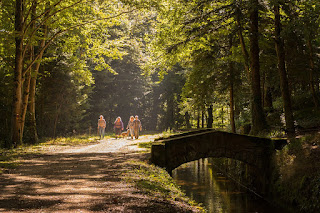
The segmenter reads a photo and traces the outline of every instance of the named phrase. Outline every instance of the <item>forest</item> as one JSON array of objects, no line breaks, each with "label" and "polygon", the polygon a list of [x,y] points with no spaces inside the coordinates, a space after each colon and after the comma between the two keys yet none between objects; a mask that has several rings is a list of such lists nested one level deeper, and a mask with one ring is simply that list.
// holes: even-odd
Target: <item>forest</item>
[{"label": "forest", "polygon": [[24,144],[36,144],[40,138],[95,133],[99,115],[105,115],[108,131],[112,131],[114,119],[120,115],[125,124],[131,115],[138,115],[145,131],[157,131],[202,128],[216,128],[238,133],[265,136],[285,136],[292,137],[303,132],[317,131],[320,124],[320,2],[316,0],[201,0],[85,0],[5,0],[0,2],[0,147],[14,147]]}]

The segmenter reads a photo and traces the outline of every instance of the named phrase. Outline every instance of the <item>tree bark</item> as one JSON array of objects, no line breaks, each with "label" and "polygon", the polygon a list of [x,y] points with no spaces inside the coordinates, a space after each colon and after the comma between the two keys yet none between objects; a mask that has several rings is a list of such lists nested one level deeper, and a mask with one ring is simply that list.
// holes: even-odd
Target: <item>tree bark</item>
[{"label": "tree bark", "polygon": [[230,98],[230,121],[231,129],[233,133],[236,133],[235,119],[234,110],[234,80],[233,74],[234,76],[233,64],[231,61],[229,65],[230,73],[229,79],[230,83],[230,94],[229,92]]},{"label": "tree bark", "polygon": [[[22,141],[24,133],[25,123],[28,105],[30,94],[31,75],[31,66],[29,70],[28,69],[24,77],[25,81],[24,80],[23,93],[22,109],[21,118],[21,141]],[[36,15],[36,11],[37,1],[35,0],[32,5],[30,9],[31,13],[31,20],[35,19]],[[34,57],[34,48],[32,44],[29,48],[30,61],[32,61]],[[35,27],[34,21],[31,25],[32,29],[36,28]]]},{"label": "tree bark", "polygon": [[309,62],[310,66],[309,77],[309,82],[311,93],[313,98],[314,104],[316,108],[319,108],[319,100],[315,90],[314,79],[313,75],[315,68],[313,56],[313,50],[312,43],[311,39],[308,39],[307,42],[307,46],[309,50]]},{"label": "tree bark", "polygon": [[270,108],[268,109],[271,110],[273,109],[272,98],[272,94],[270,86],[265,86],[264,91],[265,91],[264,94],[265,94],[264,99],[264,107]]},{"label": "tree bark", "polygon": [[[233,62],[230,59],[229,64],[229,82],[230,86],[229,90],[230,112],[230,121],[231,131],[234,133],[236,133],[235,121],[234,106],[234,70]],[[233,43],[232,38],[232,36],[229,41],[229,52],[230,56],[232,56],[232,52],[231,51]]]},{"label": "tree bark", "polygon": [[[31,71],[28,71],[25,76],[25,80],[23,86],[23,94],[22,101],[21,118],[21,133],[20,135],[21,139],[20,138],[21,142],[23,138],[23,134],[25,125],[25,121],[28,105],[29,98],[30,92],[31,75]],[[30,51],[30,56],[32,59],[33,55],[33,48],[31,48]]]},{"label": "tree bark", "polygon": [[291,96],[288,84],[287,73],[285,65],[285,61],[284,42],[282,38],[281,37],[281,29],[280,12],[280,8],[278,3],[274,6],[275,24],[275,43],[278,61],[278,69],[280,77],[280,80],[281,92],[283,100],[285,117],[286,127],[288,134],[289,137],[295,137],[294,121],[292,109],[291,104]]},{"label": "tree bark", "polygon": [[60,112],[61,108],[61,104],[57,104],[56,107],[56,115],[54,120],[53,133],[53,138],[56,138],[56,130],[59,119]]},{"label": "tree bark", "polygon": [[190,116],[188,112],[185,113],[185,114],[186,128],[189,129],[191,128],[190,120]]},{"label": "tree bark", "polygon": [[208,119],[207,128],[212,128],[213,126],[213,107],[211,104],[208,109]]},{"label": "tree bark", "polygon": [[[30,98],[29,106],[28,110],[29,110],[30,136],[30,142],[36,144],[38,141],[38,137],[36,121],[36,108],[35,106],[36,102],[35,98],[36,94],[36,90],[37,78],[38,75],[41,62],[44,52],[44,48],[46,43],[47,35],[47,26],[45,22],[41,27],[42,31],[43,37],[40,43],[39,48],[40,52],[37,54],[39,54],[39,58],[35,63],[31,70],[32,74],[30,86]],[[35,9],[37,5],[37,1],[35,0],[34,7]],[[46,17],[48,15],[45,15],[45,19]],[[49,4],[46,6],[49,7]]]},{"label": "tree bark", "polygon": [[168,94],[167,101],[167,108],[165,120],[165,128],[168,129],[172,130],[174,126],[174,98],[173,94]]},{"label": "tree bark", "polygon": [[222,105],[221,111],[221,115],[220,113],[221,117],[221,128],[225,127],[224,126],[224,109]]},{"label": "tree bark", "polygon": [[197,113],[197,127],[199,130],[200,126],[200,111],[198,108]]},{"label": "tree bark", "polygon": [[256,135],[266,130],[267,126],[264,111],[263,111],[261,95],[260,76],[259,46],[258,39],[259,30],[258,27],[259,23],[258,4],[259,6],[258,0],[250,0],[250,5],[251,3],[250,10],[250,57],[251,61],[250,65],[251,77],[251,84],[252,102],[251,100],[252,125],[251,134]]},{"label": "tree bark", "polygon": [[202,126],[200,127],[204,128],[204,124],[205,126],[204,121],[205,120],[204,117],[205,115],[203,114],[205,114],[203,110],[202,109],[201,114],[202,112],[201,119],[202,124],[201,122]]},{"label": "tree bark", "polygon": [[24,28],[23,11],[23,0],[16,0],[15,21],[15,29],[16,33],[15,40],[15,56],[14,79],[14,84],[13,107],[12,115],[11,132],[11,144],[15,147],[22,144],[21,135],[21,118],[22,96],[22,82],[23,60],[23,32]]},{"label": "tree bark", "polygon": [[250,65],[249,54],[247,50],[246,45],[244,40],[242,31],[243,31],[241,23],[241,19],[240,14],[241,16],[240,10],[241,9],[237,8],[236,17],[236,19],[238,27],[238,31],[237,31],[240,42],[242,52],[244,59],[244,63],[245,69],[247,73],[248,81],[250,78]]},{"label": "tree bark", "polygon": [[271,110],[273,109],[272,92],[271,85],[270,87],[271,83],[270,74],[268,73],[266,73],[265,78],[265,84],[263,88],[264,90],[264,99],[263,104],[264,102],[263,106],[267,108],[269,109],[267,110]]}]

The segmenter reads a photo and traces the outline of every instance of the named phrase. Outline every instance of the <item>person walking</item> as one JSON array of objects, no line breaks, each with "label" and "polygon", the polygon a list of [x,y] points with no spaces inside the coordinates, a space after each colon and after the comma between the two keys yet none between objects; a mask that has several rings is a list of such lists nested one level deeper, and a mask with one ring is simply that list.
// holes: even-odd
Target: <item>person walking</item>
[{"label": "person walking", "polygon": [[104,138],[106,125],[106,122],[103,116],[104,115],[100,115],[99,119],[98,120],[98,131],[100,138],[100,140]]},{"label": "person walking", "polygon": [[138,139],[139,137],[139,131],[143,130],[142,129],[141,121],[139,119],[137,115],[136,115],[134,120],[133,123],[133,127],[135,139]]},{"label": "person walking", "polygon": [[121,137],[121,133],[124,128],[124,126],[120,116],[115,120],[114,125],[115,134],[116,140],[119,136],[119,138]]},{"label": "person walking", "polygon": [[133,138],[134,132],[134,128],[133,123],[134,125],[133,120],[134,122],[134,116],[130,116],[129,123],[128,121],[127,129],[129,129],[131,137],[132,140]]}]

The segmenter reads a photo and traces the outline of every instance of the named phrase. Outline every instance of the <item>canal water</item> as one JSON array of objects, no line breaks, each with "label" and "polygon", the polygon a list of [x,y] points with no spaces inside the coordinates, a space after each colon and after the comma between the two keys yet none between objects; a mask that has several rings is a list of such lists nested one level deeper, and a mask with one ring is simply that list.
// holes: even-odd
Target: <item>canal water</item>
[{"label": "canal water", "polygon": [[250,192],[242,186],[241,186],[234,181],[228,178],[221,173],[213,163],[213,159],[208,158],[206,159],[202,159],[184,164],[172,171],[172,175],[175,180],[180,186],[186,194],[189,197],[199,203],[202,203],[205,208],[208,212],[219,213],[239,212],[248,213],[283,213],[288,211],[274,206],[255,194]]}]

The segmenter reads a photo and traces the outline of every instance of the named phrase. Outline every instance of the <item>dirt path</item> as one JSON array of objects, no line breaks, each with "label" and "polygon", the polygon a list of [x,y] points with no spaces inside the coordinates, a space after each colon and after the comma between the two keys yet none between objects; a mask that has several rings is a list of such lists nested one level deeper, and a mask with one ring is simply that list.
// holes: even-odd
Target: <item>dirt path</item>
[{"label": "dirt path", "polygon": [[38,156],[28,158],[23,160],[23,165],[7,174],[0,175],[0,212],[186,212],[185,208],[175,202],[168,201],[160,198],[154,198],[142,193],[136,188],[123,180],[122,175],[126,170],[131,169],[125,164],[129,160],[148,160],[149,154],[138,153],[137,143],[153,140],[152,137],[145,136],[138,140],[114,139],[102,140],[97,144],[82,147],[70,148],[63,150],[59,150]]}]

